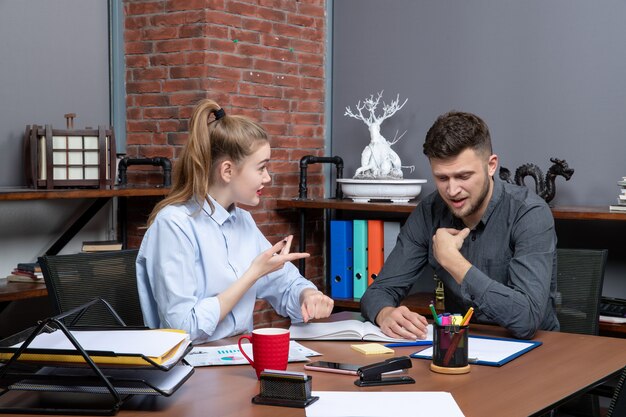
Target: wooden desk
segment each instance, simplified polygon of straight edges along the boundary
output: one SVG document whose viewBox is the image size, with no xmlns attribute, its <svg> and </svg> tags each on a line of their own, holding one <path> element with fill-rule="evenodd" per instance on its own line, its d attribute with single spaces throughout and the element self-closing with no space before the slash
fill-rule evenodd
<svg viewBox="0 0 626 417">
<path fill-rule="evenodd" d="M 31 283 L 9 282 L 5 279 L 0 279 L 0 302 L 5 302 L 47 296 L 47 291 L 45 283 Z"/>
<path fill-rule="evenodd" d="M 541 331 L 536 338 L 544 344 L 500 368 L 486 366 L 472 365 L 471 373 L 463 375 L 444 375 L 430 372 L 428 360 L 413 359 L 410 375 L 416 380 L 416 384 L 366 388 L 354 386 L 354 376 L 307 371 L 313 378 L 313 390 L 360 391 L 450 391 L 466 417 L 505 416 L 515 417 L 537 416 L 576 394 L 600 383 L 621 370 L 626 364 L 626 340 L 622 339 Z M 259 384 L 250 365 L 197 368 L 195 374 L 171 398 L 137 397 L 130 401 L 118 415 L 122 417 L 131 416 L 159 417 L 164 416 L 189 417 L 219 416 L 224 417 L 260 417 L 305 416 L 305 411 L 300 409 L 255 405 L 249 400 L 259 392 Z M 324 354 L 323 360 L 365 364 L 387 359 L 387 355 L 366 356 L 355 353 L 349 346 L 352 342 L 321 342 L 301 341 L 302 344 Z M 473 326 L 473 332 L 491 336 L 505 336 L 504 330 L 489 326 Z M 410 354 L 419 349 L 414 347 L 396 348 L 396 356 Z M 287 369 L 303 372 L 303 363 L 292 363 Z M 211 344 L 218 345 L 236 343 L 236 337 Z"/>
</svg>

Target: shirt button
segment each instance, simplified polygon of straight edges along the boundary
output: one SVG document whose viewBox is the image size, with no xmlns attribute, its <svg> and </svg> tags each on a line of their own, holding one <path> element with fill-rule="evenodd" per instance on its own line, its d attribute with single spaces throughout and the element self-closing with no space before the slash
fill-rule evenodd
<svg viewBox="0 0 626 417">
<path fill-rule="evenodd" d="M 470 297 L 472 301 L 475 300 L 475 296 L 471 295 Z"/>
<path fill-rule="evenodd" d="M 476 240 L 476 235 L 473 233 L 472 232 L 471 240 L 474 241 Z"/>
</svg>

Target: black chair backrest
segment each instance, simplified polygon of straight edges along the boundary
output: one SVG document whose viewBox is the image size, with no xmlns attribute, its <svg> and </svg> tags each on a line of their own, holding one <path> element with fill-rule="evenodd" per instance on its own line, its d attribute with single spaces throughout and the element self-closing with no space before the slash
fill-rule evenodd
<svg viewBox="0 0 626 417">
<path fill-rule="evenodd" d="M 557 249 L 557 314 L 562 332 L 597 335 L 599 328 L 599 307 L 608 250 L 568 249 Z"/>
<path fill-rule="evenodd" d="M 44 256 L 39 259 L 49 295 L 56 313 L 63 313 L 73 308 L 78 307 L 95 298 L 101 298 L 107 301 L 124 321 L 127 326 L 143 326 L 143 320 L 136 282 L 136 271 L 135 262 L 138 250 L 125 250 L 119 251 L 84 253 L 66 255 Z M 112 326 L 118 325 L 102 303 L 98 303 L 87 311 L 76 324 L 80 326 Z M 69 324 L 74 317 L 68 317 L 64 323 Z"/>
</svg>

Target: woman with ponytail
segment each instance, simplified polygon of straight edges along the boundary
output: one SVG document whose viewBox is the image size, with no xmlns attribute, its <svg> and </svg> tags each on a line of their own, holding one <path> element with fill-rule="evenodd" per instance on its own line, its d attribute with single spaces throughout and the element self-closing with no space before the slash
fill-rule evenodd
<svg viewBox="0 0 626 417">
<path fill-rule="evenodd" d="M 267 166 L 271 152 L 267 134 L 260 125 L 243 116 L 229 115 L 214 101 L 206 99 L 197 104 L 191 117 L 188 140 L 174 166 L 172 190 L 166 198 L 156 205 L 148 220 L 148 229 L 142 242 L 137 260 L 137 282 L 145 323 L 151 328 L 176 328 L 188 331 L 194 343 L 201 343 L 251 331 L 253 327 L 253 310 L 257 298 L 266 299 L 279 314 L 290 317 L 294 322 L 326 317 L 332 312 L 333 301 L 302 276 L 291 262 L 310 255 L 306 253 L 290 253 L 292 235 L 273 245 L 263 236 L 249 213 L 236 204 L 255 206 L 259 204 L 264 186 L 270 182 Z"/>
</svg>

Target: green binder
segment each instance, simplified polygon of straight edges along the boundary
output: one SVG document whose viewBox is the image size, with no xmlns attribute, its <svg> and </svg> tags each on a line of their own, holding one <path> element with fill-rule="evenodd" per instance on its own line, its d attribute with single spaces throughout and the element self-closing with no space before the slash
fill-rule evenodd
<svg viewBox="0 0 626 417">
<path fill-rule="evenodd" d="M 353 297 L 359 299 L 362 297 L 367 287 L 367 238 L 368 234 L 367 229 L 367 220 L 353 220 L 353 255 L 354 259 L 353 266 Z"/>
</svg>

